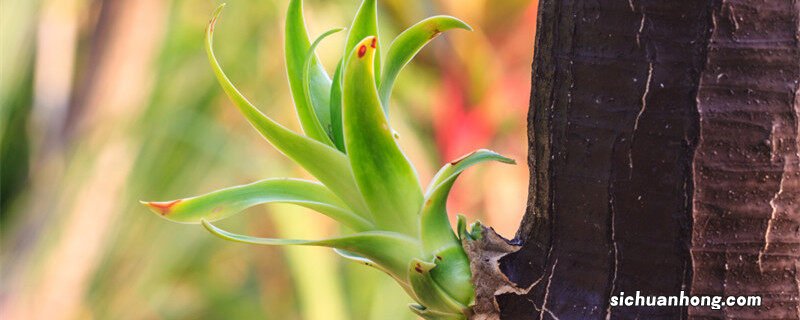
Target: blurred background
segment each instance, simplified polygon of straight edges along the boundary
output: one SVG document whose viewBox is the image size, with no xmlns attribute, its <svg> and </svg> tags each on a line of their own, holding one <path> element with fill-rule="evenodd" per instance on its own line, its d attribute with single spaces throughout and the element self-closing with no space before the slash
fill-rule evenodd
<svg viewBox="0 0 800 320">
<path fill-rule="evenodd" d="M 261 247 L 222 241 L 200 227 L 170 223 L 149 212 L 136 201 L 180 198 L 269 177 L 308 177 L 260 137 L 232 107 L 213 78 L 202 47 L 204 28 L 218 1 L 164 0 L 2 0 L 0 11 L 0 162 L 1 319 L 414 319 L 406 307 L 407 297 L 386 275 L 340 259 L 328 249 Z M 434 41 L 402 74 L 393 95 L 392 121 L 425 186 L 439 166 L 476 148 L 489 148 L 518 160 L 518 166 L 491 164 L 471 169 L 459 180 L 448 205 L 451 215 L 461 213 L 495 227 L 502 234 L 511 238 L 524 211 L 528 180 L 526 122 L 536 11 L 536 0 L 440 0 L 428 1 L 384 0 L 379 3 L 382 46 L 408 26 L 433 14 L 451 14 L 473 25 L 475 32 L 453 31 Z M 229 0 L 215 35 L 217 54 L 228 75 L 263 112 L 299 132 L 285 74 L 282 33 L 287 0 Z M 225 228 L 252 235 L 309 238 L 327 237 L 337 232 L 335 225 L 325 218 L 288 205 L 262 206 L 225 221 Z M 359 0 L 305 0 L 306 17 L 311 38 L 331 28 L 349 26 Z M 341 52 L 344 35 L 337 35 L 323 43 L 318 52 L 331 74 Z"/>
</svg>

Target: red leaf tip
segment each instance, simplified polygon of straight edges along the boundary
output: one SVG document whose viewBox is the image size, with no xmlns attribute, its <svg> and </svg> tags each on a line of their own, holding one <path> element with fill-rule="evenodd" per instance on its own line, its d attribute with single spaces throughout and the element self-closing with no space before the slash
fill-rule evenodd
<svg viewBox="0 0 800 320">
<path fill-rule="evenodd" d="M 168 215 L 174 206 L 182 201 L 181 199 L 167 202 L 141 202 L 150 208 L 154 211 L 164 216 Z"/>
<path fill-rule="evenodd" d="M 461 157 L 457 159 L 450 162 L 450 165 L 454 166 L 458 164 L 462 161 L 466 159 L 476 153 L 477 153 L 477 151 L 473 151 L 468 154 L 464 155 Z"/>
</svg>

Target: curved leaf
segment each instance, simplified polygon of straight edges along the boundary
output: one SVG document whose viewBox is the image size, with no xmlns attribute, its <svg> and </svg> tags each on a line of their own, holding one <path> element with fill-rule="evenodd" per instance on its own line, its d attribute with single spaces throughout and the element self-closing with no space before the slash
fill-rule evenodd
<svg viewBox="0 0 800 320">
<path fill-rule="evenodd" d="M 314 63 L 316 60 L 316 49 L 321 42 L 327 37 L 345 29 L 339 28 L 327 31 L 318 37 L 311 46 L 307 53 L 303 73 L 303 86 L 305 94 L 305 99 L 307 104 L 313 107 L 314 113 L 310 114 L 310 120 L 314 122 L 313 126 L 318 127 L 316 130 L 324 131 L 326 137 L 325 142 L 333 145 L 331 140 L 332 136 L 330 101 L 330 95 L 325 95 L 325 101 L 315 100 L 311 94 L 314 83 L 326 82 L 330 83 L 330 79 L 320 77 L 318 73 L 313 72 Z"/>
<path fill-rule="evenodd" d="M 208 231 L 219 237 L 227 240 L 251 244 L 266 245 L 294 245 L 330 247 L 355 253 L 372 261 L 396 278 L 407 279 L 407 262 L 419 254 L 420 243 L 414 239 L 398 233 L 377 231 L 365 232 L 335 238 L 320 240 L 308 240 L 261 238 L 242 235 L 231 233 L 216 227 L 208 221 L 202 220 L 202 224 Z"/>
<path fill-rule="evenodd" d="M 299 179 L 268 179 L 249 184 L 223 189 L 199 196 L 166 202 L 142 202 L 153 211 L 163 217 L 174 222 L 199 224 L 201 220 L 213 221 L 220 220 L 243 211 L 248 208 L 265 203 L 289 203 L 299 205 L 317 211 L 358 231 L 363 231 L 373 228 L 372 223 L 352 212 L 340 199 L 324 186 L 318 183 Z"/>
<path fill-rule="evenodd" d="M 460 242 L 453 242 L 452 245 L 442 248 L 437 251 L 433 252 L 434 261 L 437 267 L 431 270 L 431 277 L 451 298 L 465 305 L 470 305 L 475 296 L 475 289 L 472 283 L 472 275 L 469 262 L 469 259 Z"/>
<path fill-rule="evenodd" d="M 425 196 L 425 202 L 421 210 L 421 235 L 424 247 L 427 252 L 431 252 L 450 245 L 458 240 L 453 231 L 448 218 L 446 208 L 446 202 L 450 191 L 457 177 L 466 169 L 478 163 L 489 161 L 497 161 L 505 163 L 514 163 L 513 160 L 502 156 L 492 151 L 482 149 L 473 152 L 461 158 L 446 165 L 434 176 Z"/>
<path fill-rule="evenodd" d="M 434 16 L 421 21 L 406 30 L 399 35 L 395 39 L 389 47 L 379 89 L 381 100 L 386 113 L 388 114 L 389 99 L 393 88 L 394 83 L 401 70 L 413 59 L 424 46 L 443 32 L 457 28 L 471 31 L 472 29 L 468 24 L 456 18 L 449 16 Z"/>
<path fill-rule="evenodd" d="M 401 150 L 394 138 L 378 98 L 372 65 L 376 50 L 372 45 L 376 38 L 371 36 L 360 42 L 350 55 L 350 61 L 345 67 L 343 78 L 343 117 L 345 145 L 358 186 L 373 215 L 373 220 L 379 227 L 412 235 L 417 235 L 418 213 L 422 200 L 422 194 L 415 170 Z"/>
<path fill-rule="evenodd" d="M 360 255 L 345 250 L 339 249 L 332 249 L 335 253 L 344 258 L 363 265 L 375 268 L 388 273 L 385 269 L 378 265 L 373 261 Z"/>
<path fill-rule="evenodd" d="M 453 299 L 437 285 L 431 276 L 431 270 L 437 267 L 434 263 L 427 262 L 417 259 L 413 259 L 409 265 L 409 282 L 419 302 L 427 309 L 445 314 L 450 313 L 454 316 L 459 315 L 463 316 L 464 312 L 467 308 L 466 306 Z"/>
<path fill-rule="evenodd" d="M 305 134 L 312 138 L 325 144 L 333 145 L 320 122 L 323 112 L 326 116 L 328 111 L 320 112 L 320 110 L 329 108 L 329 96 L 331 81 L 327 73 L 317 59 L 316 54 L 312 51 L 311 64 L 308 68 L 310 83 L 304 83 L 304 71 L 307 63 L 305 58 L 311 47 L 306 29 L 302 6 L 302 0 L 291 0 L 287 12 L 285 31 L 285 58 L 290 87 L 292 95 L 301 125 Z"/>
<path fill-rule="evenodd" d="M 349 53 L 357 46 L 360 41 L 369 36 L 379 37 L 378 29 L 377 6 L 377 0 L 364 0 L 361 4 L 355 16 L 348 34 L 344 49 L 345 65 L 349 62 L 347 58 Z M 376 57 L 374 61 L 375 71 L 378 75 L 380 74 L 380 55 L 376 53 Z M 376 40 L 375 50 L 380 53 L 380 47 L 378 41 Z M 380 76 L 376 76 L 375 82 L 380 80 Z"/>
<path fill-rule="evenodd" d="M 413 296 L 413 292 L 410 286 L 405 278 L 399 278 L 395 275 L 390 272 L 382 266 L 369 259 L 355 253 L 344 250 L 338 249 L 334 249 L 335 253 L 344 258 L 357 263 L 377 269 L 387 274 L 393 278 L 402 288 L 409 296 Z"/>
<path fill-rule="evenodd" d="M 213 32 L 216 21 L 224 5 L 217 8 L 206 32 L 206 52 L 215 75 L 222 88 L 234 104 L 254 127 L 277 149 L 307 170 L 343 200 L 357 213 L 363 217 L 369 216 L 365 202 L 360 194 L 347 157 L 336 149 L 317 141 L 295 133 L 279 124 L 263 114 L 246 99 L 231 82 L 222 69 L 213 52 Z"/>
<path fill-rule="evenodd" d="M 334 74 L 333 82 L 330 95 L 330 108 L 332 135 L 332 139 L 337 149 L 343 152 L 346 152 L 343 133 L 342 110 L 342 71 L 345 59 L 343 57 L 340 61 Z"/>
</svg>

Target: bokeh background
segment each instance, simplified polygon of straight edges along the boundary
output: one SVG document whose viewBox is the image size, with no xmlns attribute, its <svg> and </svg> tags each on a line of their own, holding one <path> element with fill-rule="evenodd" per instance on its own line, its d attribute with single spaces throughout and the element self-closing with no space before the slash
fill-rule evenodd
<svg viewBox="0 0 800 320">
<path fill-rule="evenodd" d="M 267 144 L 230 105 L 213 78 L 202 47 L 203 30 L 218 1 L 178 0 L 2 0 L 0 10 L 0 161 L 0 204 L 1 264 L 0 319 L 414 319 L 406 307 L 407 297 L 386 275 L 340 259 L 327 249 L 262 247 L 226 242 L 214 237 L 200 227 L 170 223 L 148 212 L 136 201 L 180 198 L 269 177 L 308 176 Z M 525 119 L 527 111 L 536 10 L 536 0 L 440 0 L 430 1 L 384 0 L 379 3 L 382 45 L 419 19 L 436 14 L 452 14 L 472 24 L 475 32 L 453 31 L 434 41 L 400 76 L 393 98 L 392 122 L 425 184 L 442 164 L 476 148 L 489 148 L 519 160 L 516 166 L 493 164 L 469 170 L 458 182 L 448 205 L 452 214 L 461 213 L 495 227 L 502 234 L 512 237 L 525 206 L 527 183 Z M 216 44 L 218 57 L 231 78 L 262 111 L 299 132 L 285 74 L 282 31 L 287 0 L 230 0 L 217 29 Z M 251 235 L 314 238 L 336 234 L 336 227 L 325 218 L 291 206 L 271 205 L 258 208 L 225 221 L 224 227 Z M 306 18 L 312 38 L 329 28 L 348 26 L 359 0 L 305 0 Z M 318 53 L 331 72 L 342 50 L 343 35 L 336 35 L 322 44 Z"/>
</svg>

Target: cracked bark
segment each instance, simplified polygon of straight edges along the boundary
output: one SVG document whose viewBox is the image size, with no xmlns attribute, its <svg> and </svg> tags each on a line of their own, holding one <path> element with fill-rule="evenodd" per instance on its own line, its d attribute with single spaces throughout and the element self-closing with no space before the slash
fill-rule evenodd
<svg viewBox="0 0 800 320">
<path fill-rule="evenodd" d="M 485 228 L 485 241 L 469 250 L 473 261 L 483 258 L 484 264 L 473 266 L 479 293 L 475 319 L 800 319 L 800 97 L 800 3 L 796 0 L 676 1 L 584 1 L 540 0 L 529 124 L 529 163 L 532 170 L 528 207 L 516 237 L 508 243 Z M 761 295 L 765 301 L 762 308 L 609 307 L 609 296 L 639 291 L 647 295 L 677 295 L 682 291 L 696 295 Z"/>
</svg>

